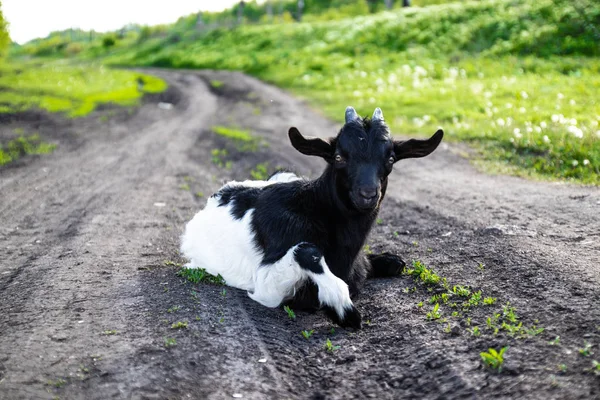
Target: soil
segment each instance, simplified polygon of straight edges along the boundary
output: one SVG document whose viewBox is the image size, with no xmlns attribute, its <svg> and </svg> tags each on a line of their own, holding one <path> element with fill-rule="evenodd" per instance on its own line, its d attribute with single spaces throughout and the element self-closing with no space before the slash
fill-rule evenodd
<svg viewBox="0 0 600 400">
<path fill-rule="evenodd" d="M 494 305 L 473 307 L 466 313 L 442 303 L 440 320 L 429 321 L 425 316 L 434 306 L 427 301 L 436 292 L 408 276 L 370 281 L 355 302 L 365 321 L 362 331 L 345 330 L 331 324 L 323 314 L 298 313 L 293 321 L 282 308 L 268 309 L 250 300 L 244 291 L 212 284 L 192 284 L 177 274 L 179 236 L 186 222 L 204 205 L 206 198 L 226 180 L 248 178 L 255 165 L 268 161 L 270 170 L 284 165 L 310 177 L 318 176 L 324 162 L 296 153 L 286 139 L 289 126 L 296 126 L 306 135 L 333 136 L 340 127 L 287 93 L 237 72 L 150 70 L 168 81 L 171 89 L 134 109 L 108 108 L 81 119 L 69 120 L 40 113 L 17 115 L 0 121 L 0 138 L 8 138 L 17 127 L 59 145 L 51 155 L 29 156 L 0 169 L 0 399 L 225 399 L 240 395 L 246 399 L 388 399 L 411 398 L 444 399 L 484 398 L 581 399 L 600 398 L 600 373 L 592 372 L 593 360 L 600 360 L 600 188 L 482 175 L 460 156 L 460 146 L 445 143 L 430 157 L 396 163 L 378 223 L 369 237 L 370 252 L 392 251 L 409 261 L 420 260 L 453 285 L 466 285 L 498 300 Z M 496 334 L 486 326 L 486 318 L 502 311 L 508 301 L 531 334 L 511 336 L 503 329 Z M 264 139 L 257 149 L 246 151 L 211 132 L 214 125 L 241 127 Z M 483 365 L 480 352 L 507 346 L 501 372 Z M 223 163 L 213 162 L 212 149 L 228 149 Z M 339 348 L 331 353 L 322 348 L 328 338 Z M 592 346 L 589 355 L 579 354 L 587 342 Z M 173 329 L 171 324 L 187 321 L 187 328 Z M 172 103 L 172 109 L 158 108 L 158 102 Z M 217 89 L 210 85 L 215 79 L 225 83 Z M 307 341 L 300 333 L 315 330 Z M 534 335 L 533 326 L 545 329 Z M 482 334 L 473 335 L 475 325 Z"/>
</svg>

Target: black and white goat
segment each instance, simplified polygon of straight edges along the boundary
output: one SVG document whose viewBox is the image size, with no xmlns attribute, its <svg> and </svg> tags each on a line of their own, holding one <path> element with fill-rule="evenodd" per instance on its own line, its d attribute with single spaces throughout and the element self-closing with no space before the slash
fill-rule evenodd
<svg viewBox="0 0 600 400">
<path fill-rule="evenodd" d="M 270 308 L 286 303 L 297 309 L 323 309 L 338 325 L 361 328 L 361 317 L 350 298 L 358 293 L 366 278 L 397 275 L 405 265 L 401 258 L 389 253 L 365 256 L 360 251 L 378 213 L 394 163 L 404 158 L 423 157 L 433 152 L 442 140 L 443 133 L 440 129 L 428 140 L 393 141 L 380 109 L 376 109 L 371 119 L 359 117 L 352 107 L 347 107 L 345 118 L 346 122 L 336 137 L 327 140 L 305 137 L 294 127 L 289 129 L 291 145 L 303 154 L 322 157 L 328 164 L 322 175 L 314 180 L 303 179 L 290 172 L 278 172 L 266 181 L 229 182 L 211 197 L 204 208 L 187 224 L 180 249 L 190 261 L 187 268 L 205 268 L 208 273 L 222 276 L 228 285 L 246 290 L 251 298 Z"/>
</svg>

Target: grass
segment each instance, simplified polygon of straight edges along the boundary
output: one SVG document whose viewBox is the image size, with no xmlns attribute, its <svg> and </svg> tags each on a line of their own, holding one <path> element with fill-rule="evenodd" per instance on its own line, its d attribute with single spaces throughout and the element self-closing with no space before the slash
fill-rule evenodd
<svg viewBox="0 0 600 400">
<path fill-rule="evenodd" d="M 213 132 L 218 135 L 226 138 L 233 142 L 237 146 L 238 151 L 245 152 L 253 152 L 257 150 L 259 145 L 259 140 L 255 137 L 251 135 L 248 131 L 239 129 L 231 128 L 223 126 L 213 126 L 212 129 Z"/>
<path fill-rule="evenodd" d="M 340 349 L 341 346 L 337 345 L 333 345 L 333 344 L 329 338 L 328 338 L 325 343 L 324 348 L 327 352 L 332 353 Z"/>
<path fill-rule="evenodd" d="M 288 306 L 284 306 L 284 312 L 285 310 L 287 314 L 289 318 L 289 319 L 294 320 L 296 319 L 296 315 L 294 311 Z"/>
<path fill-rule="evenodd" d="M 600 83 L 600 51 L 591 26 L 600 21 L 600 6 L 589 0 L 583 0 L 589 24 L 584 23 L 568 2 L 555 0 L 486 0 L 450 3 L 324 22 L 318 21 L 296 24 L 267 24 L 213 30 L 201 36 L 182 31 L 181 40 L 174 43 L 157 37 L 135 46 L 123 46 L 108 53 L 84 51 L 81 58 L 102 57 L 106 63 L 181 68 L 209 68 L 241 70 L 291 90 L 333 119 L 342 122 L 345 105 L 353 104 L 361 114 L 370 115 L 376 106 L 382 107 L 393 132 L 409 135 L 428 135 L 442 125 L 447 134 L 445 140 L 468 142 L 476 151 L 476 157 L 485 169 L 541 178 L 556 178 L 594 184 L 600 184 L 600 106 L 595 92 Z"/>
<path fill-rule="evenodd" d="M 504 362 L 504 354 L 508 347 L 504 347 L 497 351 L 491 347 L 487 352 L 481 352 L 480 355 L 483 361 L 484 365 L 501 373 L 502 366 Z"/>
<path fill-rule="evenodd" d="M 103 332 L 103 335 L 115 335 L 119 332 L 116 330 L 107 330 Z"/>
<path fill-rule="evenodd" d="M 74 65 L 63 61 L 43 62 L 21 62 L 13 61 L 0 67 L 0 113 L 13 113 L 20 112 L 33 108 L 41 109 L 46 111 L 63 113 L 70 117 L 80 117 L 88 114 L 101 104 L 115 104 L 125 106 L 136 105 L 144 93 L 156 93 L 164 91 L 168 85 L 162 80 L 155 77 L 130 71 L 116 70 L 97 64 Z M 143 90 L 138 90 L 138 81 L 144 81 Z"/>
<path fill-rule="evenodd" d="M 302 330 L 304 331 L 301 331 L 302 336 L 307 340 L 309 340 L 312 335 L 313 335 L 314 331 L 315 330 L 309 330 L 311 331 L 306 330 Z"/>
<path fill-rule="evenodd" d="M 176 339 L 174 338 L 164 338 L 164 346 L 168 348 L 168 347 L 172 347 L 176 345 Z"/>
<path fill-rule="evenodd" d="M 171 325 L 171 329 L 186 329 L 188 326 L 188 322 L 183 321 L 180 321 L 176 322 Z"/>
<path fill-rule="evenodd" d="M 221 275 L 214 276 L 206 272 L 206 270 L 202 268 L 183 268 L 178 271 L 177 275 L 186 278 L 189 282 L 196 283 L 208 283 L 218 285 L 225 285 L 226 283 Z"/>
<path fill-rule="evenodd" d="M 26 155 L 43 154 L 51 153 L 57 146 L 53 144 L 46 143 L 36 134 L 28 136 L 21 135 L 4 145 L 0 145 L 0 166 L 10 163 Z M 0 98 L 2 95 L 0 90 L 0 92 Z"/>
<path fill-rule="evenodd" d="M 258 163 L 250 172 L 250 175 L 252 179 L 257 180 L 261 180 L 266 181 L 269 177 L 268 169 L 269 165 L 269 162 Z"/>
</svg>

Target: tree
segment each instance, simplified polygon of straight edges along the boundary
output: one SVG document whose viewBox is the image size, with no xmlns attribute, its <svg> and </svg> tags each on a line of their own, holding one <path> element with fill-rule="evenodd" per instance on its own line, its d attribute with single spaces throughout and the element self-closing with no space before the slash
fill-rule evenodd
<svg viewBox="0 0 600 400">
<path fill-rule="evenodd" d="M 0 0 L 0 59 L 5 53 L 5 51 L 9 43 L 10 43 L 10 39 L 8 34 L 7 23 L 4 18 L 2 11 L 2 4 Z"/>
</svg>

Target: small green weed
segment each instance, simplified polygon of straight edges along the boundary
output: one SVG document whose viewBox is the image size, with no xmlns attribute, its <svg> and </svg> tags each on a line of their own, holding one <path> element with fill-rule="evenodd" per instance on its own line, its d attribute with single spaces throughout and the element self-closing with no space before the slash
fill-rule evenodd
<svg viewBox="0 0 600 400">
<path fill-rule="evenodd" d="M 221 168 L 222 168 L 226 167 L 226 163 L 225 158 L 227 157 L 228 153 L 226 149 L 212 149 L 211 152 L 211 159 L 212 163 Z"/>
<path fill-rule="evenodd" d="M 288 306 L 284 306 L 284 312 L 285 310 L 287 314 L 290 319 L 294 320 L 296 317 L 296 315 L 294 311 Z"/>
<path fill-rule="evenodd" d="M 308 330 L 304 330 L 302 331 L 301 332 L 302 336 L 307 340 L 309 340 L 312 335 L 313 335 L 314 331 L 315 330 L 306 331 Z"/>
<path fill-rule="evenodd" d="M 472 336 L 478 337 L 482 334 L 481 333 L 480 329 L 476 326 L 474 326 L 474 327 L 470 329 Z"/>
<path fill-rule="evenodd" d="M 558 366 L 558 370 L 562 373 L 566 373 L 567 371 L 567 365 L 565 364 L 559 364 Z"/>
<path fill-rule="evenodd" d="M 214 126 L 212 129 L 216 134 L 227 138 L 234 142 L 236 144 L 239 151 L 248 152 L 248 151 L 252 152 L 257 150 L 259 142 L 258 139 L 251 135 L 248 131 L 225 127 L 223 126 Z"/>
<path fill-rule="evenodd" d="M 560 343 L 560 336 L 556 336 L 555 339 L 552 340 L 548 342 L 548 344 L 553 345 L 559 345 Z"/>
<path fill-rule="evenodd" d="M 498 298 L 490 297 L 485 297 L 483 300 L 484 305 L 492 305 L 496 303 L 497 299 Z"/>
<path fill-rule="evenodd" d="M 114 335 L 118 333 L 118 331 L 116 330 L 105 330 L 107 331 L 103 331 L 103 335 Z"/>
<path fill-rule="evenodd" d="M 182 190 L 187 191 L 191 190 L 190 189 L 190 188 L 189 184 L 185 183 L 186 184 L 182 184 L 178 187 Z"/>
<path fill-rule="evenodd" d="M 67 383 L 65 379 L 60 378 L 58 379 L 53 381 L 51 380 L 47 381 L 47 385 L 57 387 L 55 388 L 59 388 L 63 386 Z"/>
<path fill-rule="evenodd" d="M 365 253 L 365 254 L 369 255 L 373 254 L 372 249 L 371 251 L 370 245 L 366 244 L 365 246 L 364 244 L 363 250 Z"/>
<path fill-rule="evenodd" d="M 380 218 L 378 218 L 377 217 L 376 222 L 377 225 L 381 225 L 383 222 L 384 221 Z"/>
<path fill-rule="evenodd" d="M 268 162 L 264 162 L 256 165 L 254 169 L 250 171 L 250 175 L 252 179 L 257 180 L 267 180 L 269 177 L 268 168 L 269 164 Z"/>
<path fill-rule="evenodd" d="M 584 347 L 580 349 L 579 350 L 579 354 L 585 357 L 588 357 L 593 354 L 592 350 L 591 352 L 592 344 L 586 341 L 584 343 Z"/>
<path fill-rule="evenodd" d="M 324 348 L 327 352 L 333 353 L 333 352 L 338 350 L 341 346 L 337 345 L 334 346 L 330 340 L 329 338 L 328 338 L 325 343 Z"/>
<path fill-rule="evenodd" d="M 211 87 L 217 89 L 221 88 L 224 84 L 222 81 L 218 80 L 211 80 L 210 83 Z"/>
<path fill-rule="evenodd" d="M 56 147 L 56 145 L 43 142 L 37 134 L 26 137 L 27 136 L 21 136 L 8 142 L 5 146 L 0 145 L 0 166 L 16 160 L 26 155 L 43 154 L 51 153 Z"/>
<path fill-rule="evenodd" d="M 488 352 L 481 352 L 480 355 L 484 363 L 487 367 L 491 368 L 500 372 L 504 361 L 504 354 L 508 347 L 504 347 L 498 351 L 492 348 L 489 348 Z"/>
<path fill-rule="evenodd" d="M 202 268 L 183 268 L 178 271 L 177 275 L 185 278 L 189 281 L 193 283 L 198 283 L 202 282 L 207 283 L 219 285 L 226 285 L 225 281 L 221 275 L 214 276 L 206 272 L 206 270 Z"/>
<path fill-rule="evenodd" d="M 176 322 L 171 325 L 171 329 L 183 329 L 188 327 L 188 322 L 183 321 L 180 321 Z"/>
<path fill-rule="evenodd" d="M 404 267 L 403 274 L 411 276 L 416 279 L 419 280 L 426 285 L 438 285 L 441 279 L 434 271 L 429 269 L 421 262 L 417 260 L 413 260 L 412 264 L 413 268 Z"/>
<path fill-rule="evenodd" d="M 182 308 L 179 306 L 174 306 L 170 308 L 166 311 L 169 313 L 171 313 L 179 311 Z"/>
<path fill-rule="evenodd" d="M 426 318 L 429 320 L 436 320 L 441 318 L 441 314 L 439 311 L 439 307 L 440 307 L 439 303 L 436 303 L 432 310 L 426 314 Z"/>
<path fill-rule="evenodd" d="M 204 193 L 200 191 L 199 191 L 195 193 L 196 197 L 202 198 L 203 196 L 204 198 Z"/>
<path fill-rule="evenodd" d="M 169 338 L 165 337 L 164 340 L 164 346 L 168 348 L 176 345 L 176 339 L 174 338 Z"/>
</svg>

